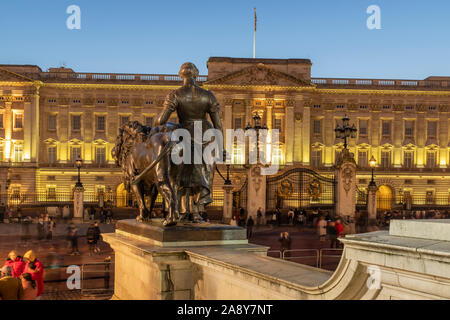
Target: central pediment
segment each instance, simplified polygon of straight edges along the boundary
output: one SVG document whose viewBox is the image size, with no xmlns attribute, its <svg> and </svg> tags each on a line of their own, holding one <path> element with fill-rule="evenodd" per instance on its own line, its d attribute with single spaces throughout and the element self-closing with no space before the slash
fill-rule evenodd
<svg viewBox="0 0 450 320">
<path fill-rule="evenodd" d="M 214 79 L 208 81 L 203 84 L 210 85 L 224 85 L 247 86 L 313 86 L 311 82 L 297 78 L 293 76 L 276 70 L 261 63 L 236 71 L 224 76 Z"/>
</svg>

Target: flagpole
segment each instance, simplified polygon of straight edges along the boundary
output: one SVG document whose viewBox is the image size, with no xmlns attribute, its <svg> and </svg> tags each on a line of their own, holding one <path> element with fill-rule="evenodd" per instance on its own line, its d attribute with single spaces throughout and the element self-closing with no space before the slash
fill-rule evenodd
<svg viewBox="0 0 450 320">
<path fill-rule="evenodd" d="M 253 48 L 253 58 L 257 57 L 256 56 L 256 29 L 257 21 L 256 12 L 256 8 L 254 8 L 254 31 Z"/>
</svg>

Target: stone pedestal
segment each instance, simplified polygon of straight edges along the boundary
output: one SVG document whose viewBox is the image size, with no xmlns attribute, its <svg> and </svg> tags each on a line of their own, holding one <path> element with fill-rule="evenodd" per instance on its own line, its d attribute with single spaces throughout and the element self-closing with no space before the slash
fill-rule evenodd
<svg viewBox="0 0 450 320">
<path fill-rule="evenodd" d="M 227 224 L 229 224 L 232 218 L 233 208 L 233 194 L 232 189 L 233 191 L 233 186 L 231 185 L 224 185 L 223 187 L 224 191 L 223 210 L 223 214 L 222 221 Z"/>
<path fill-rule="evenodd" d="M 75 187 L 74 190 L 74 214 L 73 219 L 77 221 L 82 221 L 83 219 L 84 199 L 84 188 L 82 187 Z"/>
<path fill-rule="evenodd" d="M 197 224 L 181 223 L 173 227 L 162 227 L 162 220 L 155 220 L 150 223 L 139 223 L 134 220 L 121 220 L 117 224 L 115 233 L 103 234 L 103 239 L 115 250 L 115 279 L 113 299 L 132 300 L 151 300 L 194 299 L 195 282 L 200 281 L 196 275 L 196 267 L 188 258 L 186 250 L 190 248 L 239 248 L 240 250 L 261 251 L 265 254 L 268 248 L 248 244 L 246 237 L 246 230 L 235 226 L 201 223 Z"/>
<path fill-rule="evenodd" d="M 341 157 L 338 162 L 335 174 L 337 184 L 336 193 L 336 214 L 347 219 L 349 221 L 353 221 L 355 216 L 356 196 L 356 164 L 353 155 L 346 148 L 341 152 Z"/>
<path fill-rule="evenodd" d="M 340 239 L 344 244 L 344 251 L 339 265 L 334 273 L 324 270 L 276 258 L 267 257 L 268 247 L 259 246 L 246 243 L 244 229 L 225 225 L 200 224 L 196 225 L 180 225 L 174 228 L 163 228 L 157 223 L 139 224 L 132 220 L 123 220 L 118 223 L 115 233 L 103 234 L 103 238 L 115 250 L 115 270 L 114 299 L 150 300 L 159 299 L 188 299 L 275 300 L 302 299 L 306 300 L 429 299 L 450 299 L 450 220 L 392 220 L 389 230 L 347 236 Z"/>
<path fill-rule="evenodd" d="M 374 220 L 376 219 L 377 211 L 377 200 L 376 196 L 377 192 L 378 189 L 376 185 L 369 185 L 368 188 L 367 210 L 368 212 L 368 220 Z"/>
<path fill-rule="evenodd" d="M 261 165 L 251 165 L 248 171 L 248 182 L 247 205 L 247 218 L 251 216 L 256 223 L 256 221 L 258 208 L 262 208 L 262 212 L 266 212 L 266 176 L 261 174 Z"/>
</svg>

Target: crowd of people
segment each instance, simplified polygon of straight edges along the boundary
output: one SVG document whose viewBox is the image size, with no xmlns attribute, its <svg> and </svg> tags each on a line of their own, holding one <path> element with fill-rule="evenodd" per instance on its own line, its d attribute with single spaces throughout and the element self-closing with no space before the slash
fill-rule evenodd
<svg viewBox="0 0 450 320">
<path fill-rule="evenodd" d="M 44 266 L 36 257 L 35 253 L 31 250 L 25 253 L 23 257 L 18 255 L 15 251 L 11 251 L 8 255 L 8 257 L 0 272 L 0 300 L 32 300 L 39 299 L 44 291 Z"/>
</svg>

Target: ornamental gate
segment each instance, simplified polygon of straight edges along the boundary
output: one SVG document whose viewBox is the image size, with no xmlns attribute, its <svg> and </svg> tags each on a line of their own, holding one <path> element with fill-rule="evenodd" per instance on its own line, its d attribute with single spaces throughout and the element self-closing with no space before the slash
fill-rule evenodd
<svg viewBox="0 0 450 320">
<path fill-rule="evenodd" d="M 236 208 L 242 207 L 243 208 L 247 210 L 247 197 L 248 189 L 247 191 L 248 185 L 248 177 L 243 184 L 239 191 L 233 192 L 233 207 Z"/>
<path fill-rule="evenodd" d="M 336 200 L 336 183 L 334 177 L 329 177 L 323 176 L 312 170 L 304 168 L 294 168 L 276 176 L 268 177 L 266 181 L 266 210 L 268 211 L 277 208 L 305 208 L 303 209 L 313 208 L 334 209 Z"/>
</svg>

